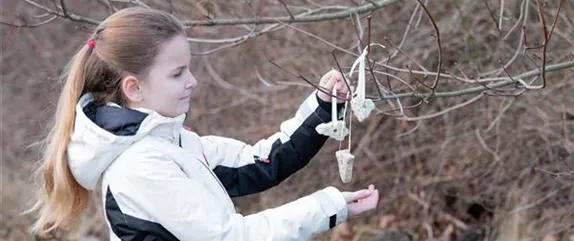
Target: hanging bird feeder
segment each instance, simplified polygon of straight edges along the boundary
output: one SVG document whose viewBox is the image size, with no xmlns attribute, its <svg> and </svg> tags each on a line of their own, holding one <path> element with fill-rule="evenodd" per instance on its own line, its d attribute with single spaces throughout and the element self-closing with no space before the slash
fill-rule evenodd
<svg viewBox="0 0 574 241">
<path fill-rule="evenodd" d="M 337 99 L 335 96 L 337 95 L 336 88 L 333 88 L 332 93 L 332 99 L 331 118 L 331 122 L 319 124 L 316 128 L 316 131 L 320 134 L 328 136 L 332 138 L 340 141 L 344 139 L 344 137 L 348 135 L 348 130 L 345 126 L 344 121 L 338 120 L 337 115 Z"/>
</svg>

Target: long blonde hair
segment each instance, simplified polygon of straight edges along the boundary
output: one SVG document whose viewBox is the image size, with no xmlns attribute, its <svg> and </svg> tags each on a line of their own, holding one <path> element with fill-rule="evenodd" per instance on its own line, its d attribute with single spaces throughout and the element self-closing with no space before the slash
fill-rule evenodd
<svg viewBox="0 0 574 241">
<path fill-rule="evenodd" d="M 90 196 L 90 191 L 81 186 L 76 180 L 70 171 L 67 160 L 67 147 L 74 128 L 77 101 L 85 93 L 93 93 L 95 103 L 103 103 L 111 101 L 125 105 L 125 99 L 121 89 L 121 80 L 127 73 L 145 78 L 149 68 L 152 64 L 161 44 L 179 34 L 185 35 L 184 29 L 180 22 L 170 14 L 157 10 L 141 8 L 126 8 L 115 13 L 106 19 L 95 29 L 90 38 L 95 44 L 86 45 L 82 46 L 69 63 L 63 75 L 65 82 L 57 104 L 53 125 L 47 136 L 42 158 L 37 170 L 37 176 L 40 186 L 38 190 L 38 200 L 26 213 L 37 212 L 37 219 L 32 228 L 33 233 L 44 236 L 60 228 L 69 227 L 77 222 L 80 215 L 88 207 Z"/>
</svg>

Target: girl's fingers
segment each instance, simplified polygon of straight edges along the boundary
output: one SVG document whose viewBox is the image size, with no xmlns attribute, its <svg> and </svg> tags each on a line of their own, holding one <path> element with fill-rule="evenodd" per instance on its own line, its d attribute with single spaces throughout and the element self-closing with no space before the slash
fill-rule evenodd
<svg viewBox="0 0 574 241">
<path fill-rule="evenodd" d="M 330 80 L 331 72 L 329 72 L 325 74 L 321 77 L 319 85 L 321 86 L 325 86 L 328 81 Z"/>
<path fill-rule="evenodd" d="M 343 196 L 347 202 L 348 203 L 357 201 L 365 198 L 370 196 L 371 194 L 372 193 L 368 190 L 364 189 L 362 190 L 361 190 L 353 192 L 342 192 Z"/>
</svg>

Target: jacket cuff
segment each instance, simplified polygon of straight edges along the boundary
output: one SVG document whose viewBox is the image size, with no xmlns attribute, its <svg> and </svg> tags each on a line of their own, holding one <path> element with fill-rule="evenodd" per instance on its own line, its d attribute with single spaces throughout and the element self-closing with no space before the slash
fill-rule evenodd
<svg viewBox="0 0 574 241">
<path fill-rule="evenodd" d="M 327 230 L 332 228 L 347 220 L 348 213 L 347 204 L 344 198 L 341 193 L 337 188 L 331 186 L 316 192 L 311 195 L 319 201 L 321 206 L 322 210 L 326 216 L 326 219 L 322 221 L 321 227 Z"/>
<path fill-rule="evenodd" d="M 332 103 L 330 102 L 325 101 L 318 97 L 318 91 L 317 89 L 314 93 L 316 99 L 319 105 L 319 107 L 328 112 L 331 113 Z M 337 108 L 338 117 L 340 118 L 341 114 L 341 110 L 344 108 L 345 104 L 346 103 L 337 103 L 336 109 Z"/>
</svg>

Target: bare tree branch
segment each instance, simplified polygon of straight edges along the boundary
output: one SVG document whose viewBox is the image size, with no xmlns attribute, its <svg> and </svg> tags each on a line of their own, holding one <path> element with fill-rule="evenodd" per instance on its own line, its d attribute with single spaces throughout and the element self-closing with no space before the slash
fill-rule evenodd
<svg viewBox="0 0 574 241">
<path fill-rule="evenodd" d="M 152 8 L 151 7 L 144 3 L 139 0 L 109 0 L 113 2 L 128 3 L 134 4 L 150 9 L 148 8 Z"/>
<path fill-rule="evenodd" d="M 17 24 L 9 23 L 1 21 L 0 22 L 1 25 L 6 25 L 11 27 L 24 28 L 35 28 L 49 23 L 58 18 L 59 17 L 55 15 L 50 18 L 44 21 L 38 23 L 32 24 L 24 23 L 26 24 Z"/>
<path fill-rule="evenodd" d="M 509 61 L 500 68 L 485 73 L 481 73 L 477 75 L 484 77 L 492 75 L 498 75 L 504 71 L 504 69 L 509 67 L 518 57 L 523 49 L 525 42 L 525 38 L 519 38 L 515 53 L 514 54 Z M 520 18 L 523 18 L 524 20 L 522 24 L 522 30 L 521 35 L 525 36 L 525 27 L 527 23 L 528 19 L 529 8 L 527 7 L 530 0 L 526 0 L 522 2 L 521 14 L 519 18 L 519 19 L 515 25 L 516 26 L 520 20 Z M 503 38 L 507 38 L 511 31 Z M 514 26 L 513 29 L 515 28 Z"/>
<path fill-rule="evenodd" d="M 188 37 L 188 41 L 194 42 L 219 44 L 230 43 L 241 41 L 245 38 L 249 38 L 257 36 L 262 34 L 272 32 L 283 28 L 285 27 L 276 27 L 283 23 L 276 23 L 271 25 L 266 26 L 263 30 L 258 31 L 254 31 L 254 28 L 247 29 L 251 32 L 243 36 L 229 38 L 217 39 L 194 38 Z M 309 10 L 305 12 L 298 14 L 296 17 L 308 15 L 327 10 L 332 9 L 339 9 L 341 8 L 330 6 L 319 8 Z"/>
<path fill-rule="evenodd" d="M 332 95 L 330 92 L 331 91 L 326 89 L 322 87 L 321 87 L 309 80 L 303 76 L 298 74 L 296 74 L 286 69 L 272 61 L 269 61 L 270 63 L 279 68 L 287 73 L 297 77 L 303 80 L 317 90 L 328 95 L 328 96 L 336 98 L 340 100 L 350 101 L 350 99 L 339 96 Z"/>
<path fill-rule="evenodd" d="M 480 94 L 462 103 L 453 106 L 448 108 L 431 114 L 415 117 L 407 117 L 409 116 L 400 117 L 397 119 L 408 121 L 415 121 L 433 118 L 436 117 L 443 115 L 449 112 L 460 108 L 468 105 L 478 100 L 484 96 L 484 93 L 480 93 Z"/>
<path fill-rule="evenodd" d="M 332 13 L 320 14 L 308 16 L 291 18 L 290 16 L 276 17 L 263 17 L 247 19 L 226 19 L 204 20 L 194 20 L 184 21 L 184 24 L 189 27 L 194 26 L 204 26 L 227 25 L 254 24 L 256 25 L 269 24 L 280 22 L 288 23 L 307 22 L 315 22 L 339 19 L 343 19 L 353 14 L 360 14 L 372 11 L 392 4 L 400 0 L 380 0 L 375 2 L 366 4 Z"/>
<path fill-rule="evenodd" d="M 60 17 L 69 19 L 76 22 L 81 22 L 90 24 L 94 25 L 98 25 L 100 22 L 86 17 L 79 16 L 75 14 L 64 11 L 64 13 L 60 13 L 57 11 L 52 10 L 34 1 L 30 0 L 23 0 L 30 4 L 46 12 L 54 15 Z"/>
<path fill-rule="evenodd" d="M 504 9 L 504 2 L 506 1 L 502 0 L 501 1 L 500 5 L 499 22 L 498 26 L 499 32 L 502 28 L 503 17 Z"/>
<path fill-rule="evenodd" d="M 271 24 L 279 22 L 291 23 L 304 22 L 312 22 L 325 21 L 339 19 L 343 19 L 353 14 L 360 14 L 373 11 L 390 5 L 400 0 L 379 0 L 381 1 L 374 2 L 351 8 L 344 9 L 337 12 L 297 17 L 293 16 L 277 17 L 259 17 L 247 19 L 224 19 L 192 20 L 184 21 L 184 25 L 188 27 L 199 26 L 211 26 L 232 25 L 253 24 L 257 25 L 266 24 Z M 63 13 L 52 10 L 32 0 L 23 0 L 28 3 L 45 11 L 63 18 L 67 18 L 73 21 L 82 22 L 94 25 L 99 24 L 99 21 L 68 12 L 65 6 L 65 3 L 61 0 L 60 3 L 64 3 L 64 5 L 58 7 L 64 9 Z M 148 8 L 151 8 L 149 6 L 137 0 L 109 0 L 113 2 L 132 3 Z"/>
<path fill-rule="evenodd" d="M 440 36 L 440 32 L 436 23 L 433 17 L 430 13 L 426 7 L 421 1 L 422 0 L 417 0 L 423 9 L 427 14 L 434 28 L 436 35 L 437 39 L 438 51 L 438 60 L 437 75 L 435 76 L 435 80 L 432 86 L 432 91 L 431 95 L 434 94 L 434 93 L 439 81 L 442 69 L 442 49 Z"/>
<path fill-rule="evenodd" d="M 543 53 L 542 61 L 542 65 L 541 70 L 542 68 L 542 75 L 541 73 L 542 79 L 542 83 L 541 88 L 544 88 L 546 85 L 545 71 L 546 59 L 546 54 L 547 46 L 549 38 L 543 11 L 540 2 L 540 0 L 536 0 L 537 5 L 543 32 L 543 46 L 542 55 Z"/>
<path fill-rule="evenodd" d="M 105 6 L 107 7 L 111 14 L 112 14 L 117 11 L 118 11 L 116 7 L 112 5 L 112 0 L 98 0 L 98 2 L 99 2 Z"/>
<path fill-rule="evenodd" d="M 488 0 L 483 0 L 484 4 L 488 11 L 490 16 L 493 21 L 494 25 L 497 29 L 499 33 L 500 35 L 501 33 L 501 29 L 498 24 L 497 26 L 495 15 L 494 17 L 494 13 L 490 7 L 488 3 Z M 500 25 L 502 22 L 501 21 L 500 19 Z"/>
<path fill-rule="evenodd" d="M 484 91 L 488 88 L 495 88 L 505 86 L 516 82 L 508 77 L 499 77 L 489 79 L 497 81 L 486 86 L 480 86 L 456 91 L 436 92 L 432 95 L 423 93 L 404 93 L 392 95 L 386 95 L 378 99 L 376 98 L 372 101 L 379 101 L 388 99 L 417 97 L 418 98 L 443 97 L 448 97 L 464 95 L 466 94 Z M 574 61 L 570 61 L 546 66 L 545 71 L 548 72 L 560 70 L 569 68 L 574 67 Z M 531 77 L 536 76 L 541 74 L 541 69 L 536 69 L 514 76 L 513 75 L 513 79 L 518 80 Z M 431 74 L 437 74 L 435 73 L 428 73 Z"/>
<path fill-rule="evenodd" d="M 64 15 L 64 17 L 69 18 L 70 18 L 70 17 L 67 10 L 65 3 L 65 1 L 64 0 L 60 0 L 60 6 L 62 9 L 62 11 Z"/>
<path fill-rule="evenodd" d="M 291 12 L 288 7 L 283 0 L 278 0 L 284 7 L 285 9 L 288 13 L 291 19 L 292 20 L 296 19 L 295 18 Z"/>
</svg>

